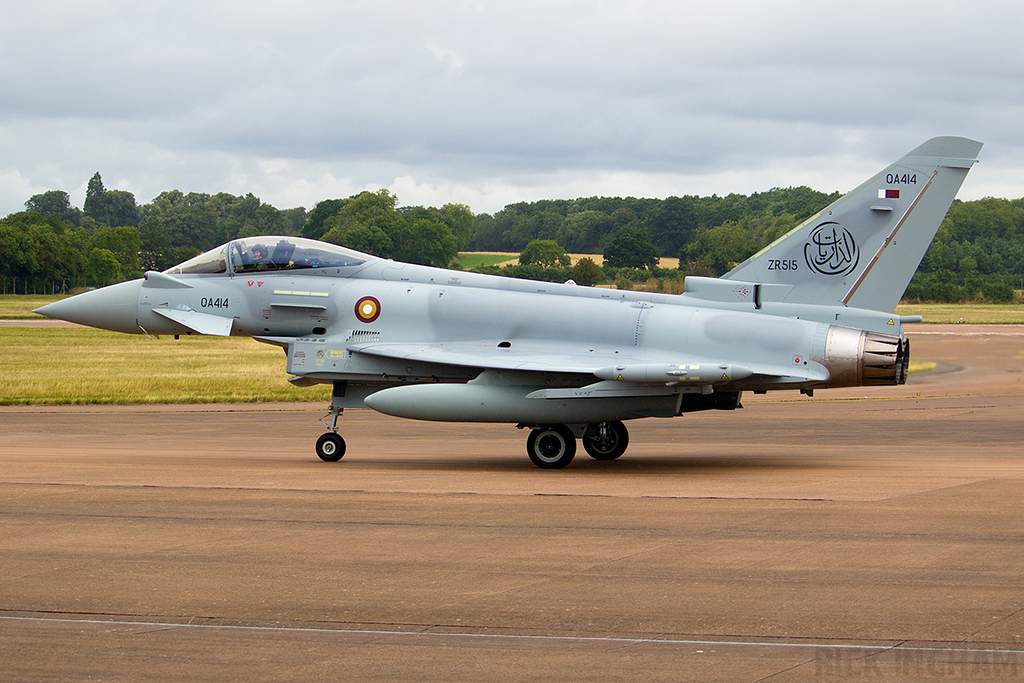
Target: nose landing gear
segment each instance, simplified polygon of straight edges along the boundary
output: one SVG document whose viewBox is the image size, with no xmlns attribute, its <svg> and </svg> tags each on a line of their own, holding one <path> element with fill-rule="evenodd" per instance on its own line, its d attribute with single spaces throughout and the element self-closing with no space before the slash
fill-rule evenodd
<svg viewBox="0 0 1024 683">
<path fill-rule="evenodd" d="M 316 443 L 316 455 L 325 462 L 336 462 L 344 456 L 346 449 L 345 441 L 337 432 L 337 422 L 344 409 L 340 404 L 345 394 L 345 387 L 343 382 L 336 382 L 332 394 L 332 402 L 328 414 L 321 418 L 321 423 L 331 431 L 320 436 Z M 330 425 L 325 421 L 327 417 L 331 418 Z"/>
</svg>

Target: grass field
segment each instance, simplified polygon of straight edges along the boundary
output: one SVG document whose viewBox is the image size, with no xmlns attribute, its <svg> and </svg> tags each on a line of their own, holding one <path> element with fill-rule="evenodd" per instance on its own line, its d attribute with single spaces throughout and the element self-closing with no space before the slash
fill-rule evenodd
<svg viewBox="0 0 1024 683">
<path fill-rule="evenodd" d="M 473 252 L 467 253 L 460 253 L 457 259 L 458 263 L 463 270 L 471 270 L 483 266 L 490 266 L 502 264 L 509 262 L 518 263 L 519 254 Z"/>
<path fill-rule="evenodd" d="M 32 312 L 35 308 L 65 298 L 63 295 L 0 295 L 0 319 L 39 319 L 43 317 Z"/>
<path fill-rule="evenodd" d="M 922 315 L 925 323 L 1019 324 L 1024 324 L 1024 305 L 1016 304 L 983 304 L 979 303 L 957 304 L 923 304 L 901 304 L 897 306 L 896 313 L 903 315 Z"/>
<path fill-rule="evenodd" d="M 330 401 L 330 388 L 326 385 L 297 389 L 286 381 L 285 356 L 281 349 L 244 338 L 184 336 L 177 340 L 167 336 L 157 339 L 84 328 L 48 328 L 0 327 L 0 405 L 53 404 L 221 403 L 234 402 Z"/>
</svg>

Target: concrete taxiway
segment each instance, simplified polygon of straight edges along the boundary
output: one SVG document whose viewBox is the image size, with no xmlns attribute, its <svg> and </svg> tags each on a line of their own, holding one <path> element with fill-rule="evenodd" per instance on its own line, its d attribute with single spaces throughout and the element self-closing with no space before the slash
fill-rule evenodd
<svg viewBox="0 0 1024 683">
<path fill-rule="evenodd" d="M 744 410 L 632 422 L 630 451 L 618 462 L 595 462 L 581 452 L 565 471 L 539 471 L 525 457 L 525 433 L 507 425 L 418 424 L 360 411 L 342 417 L 349 452 L 340 463 L 324 464 L 313 456 L 320 405 L 79 407 L 0 408 L 0 667 L 4 680 L 627 680 L 632 681 L 1017 680 L 1024 674 L 1024 327 L 912 326 L 912 356 L 940 364 L 903 386 L 744 398 Z"/>
</svg>

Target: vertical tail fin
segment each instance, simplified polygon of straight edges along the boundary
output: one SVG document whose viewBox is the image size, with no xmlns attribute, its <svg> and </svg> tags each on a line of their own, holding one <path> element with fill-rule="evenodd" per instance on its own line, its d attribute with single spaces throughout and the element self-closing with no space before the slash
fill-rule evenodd
<svg viewBox="0 0 1024 683">
<path fill-rule="evenodd" d="M 784 301 L 796 303 L 839 304 L 878 310 L 894 311 L 961 185 L 983 144 L 963 137 L 935 137 L 920 146 L 726 274 L 725 279 L 792 286 Z"/>
</svg>

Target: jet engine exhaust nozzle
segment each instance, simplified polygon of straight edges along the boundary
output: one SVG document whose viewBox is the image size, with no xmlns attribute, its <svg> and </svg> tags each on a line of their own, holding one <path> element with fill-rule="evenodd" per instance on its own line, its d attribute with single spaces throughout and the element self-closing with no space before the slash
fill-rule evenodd
<svg viewBox="0 0 1024 683">
<path fill-rule="evenodd" d="M 834 387 L 896 385 L 905 384 L 909 370 L 910 350 L 909 340 L 901 337 L 832 325 L 829 329 L 825 346 L 825 354 L 822 362 L 829 369 L 831 377 L 825 386 Z"/>
</svg>

